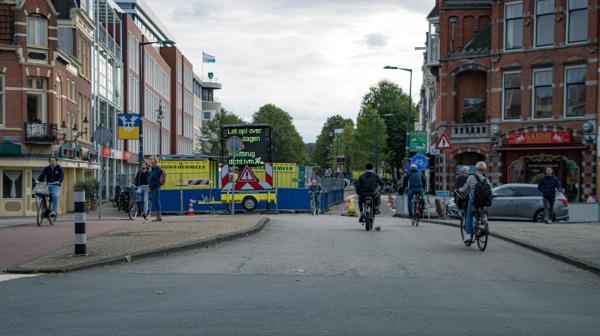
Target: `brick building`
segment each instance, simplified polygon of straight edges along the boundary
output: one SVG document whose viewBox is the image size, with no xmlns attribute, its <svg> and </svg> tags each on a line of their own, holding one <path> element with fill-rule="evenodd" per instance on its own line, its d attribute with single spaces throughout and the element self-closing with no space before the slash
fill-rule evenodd
<svg viewBox="0 0 600 336">
<path fill-rule="evenodd" d="M 145 45 L 140 49 L 139 43 L 149 41 L 148 37 L 144 34 L 132 15 L 124 14 L 122 20 L 127 32 L 127 36 L 124 44 L 125 64 L 124 68 L 125 88 L 126 92 L 125 103 L 130 113 L 140 113 L 142 108 L 144 112 L 143 126 L 144 138 L 144 155 L 166 155 L 171 154 L 171 120 L 173 116 L 171 112 L 171 91 L 170 87 L 171 69 L 167 63 L 162 57 L 158 49 L 151 45 Z M 139 140 L 130 140 L 127 149 L 135 153 L 139 153 Z M 144 83 L 144 92 L 143 99 L 140 103 L 140 94 L 139 90 L 140 80 Z M 140 64 L 140 50 L 143 52 Z M 143 69 L 143 75 L 140 77 L 140 69 Z"/>
<path fill-rule="evenodd" d="M 191 63 L 181 52 L 177 47 L 172 46 L 160 48 L 160 52 L 163 57 L 172 70 L 170 82 L 171 92 L 171 111 L 175 112 L 170 125 L 171 131 L 172 129 L 170 143 L 171 141 L 170 153 L 186 155 L 191 155 L 193 151 L 193 116 L 194 112 L 193 89 L 193 67 Z"/>
<path fill-rule="evenodd" d="M 510 1 L 464 0 L 438 0 L 428 19 L 430 28 L 427 38 L 427 51 L 424 70 L 427 74 L 422 94 L 422 111 L 426 116 L 431 144 L 435 142 L 444 131 L 453 142 L 453 148 L 446 151 L 446 166 L 442 166 L 443 157 L 436 157 L 433 174 L 434 189 L 441 190 L 445 178 L 451 191 L 457 170 L 464 165 L 472 167 L 480 159 L 489 163 L 492 183 L 537 183 L 546 166 L 552 166 L 562 182 L 569 200 L 582 200 L 590 193 L 595 193 L 596 167 L 596 136 L 598 68 L 598 21 L 597 0 L 532 0 Z"/>
<path fill-rule="evenodd" d="M 67 192 L 75 183 L 99 168 L 88 154 L 92 149 L 89 134 L 86 130 L 91 119 L 91 69 L 90 58 L 93 23 L 87 10 L 75 8 L 60 13 L 50 0 L 0 1 L 0 139 L 0 168 L 1 180 L 0 215 L 22 216 L 35 214 L 36 208 L 35 199 L 31 194 L 34 180 L 48 163 L 47 158 L 52 154 L 59 156 L 59 164 L 65 169 L 65 179 L 62 191 L 61 213 L 73 207 L 72 193 Z"/>
</svg>

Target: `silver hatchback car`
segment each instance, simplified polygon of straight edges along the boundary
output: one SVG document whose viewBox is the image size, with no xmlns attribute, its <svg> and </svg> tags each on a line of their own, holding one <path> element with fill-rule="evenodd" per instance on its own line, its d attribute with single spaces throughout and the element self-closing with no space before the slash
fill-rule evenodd
<svg viewBox="0 0 600 336">
<path fill-rule="evenodd" d="M 539 222 L 544 221 L 542 193 L 537 189 L 537 185 L 533 184 L 504 184 L 493 189 L 493 197 L 492 206 L 488 207 L 488 218 L 499 220 L 523 220 Z M 568 199 L 560 192 L 556 198 L 554 206 L 554 220 L 569 220 L 568 205 Z M 446 214 L 452 217 L 460 218 L 460 212 L 453 199 L 448 202 L 446 209 Z"/>
</svg>

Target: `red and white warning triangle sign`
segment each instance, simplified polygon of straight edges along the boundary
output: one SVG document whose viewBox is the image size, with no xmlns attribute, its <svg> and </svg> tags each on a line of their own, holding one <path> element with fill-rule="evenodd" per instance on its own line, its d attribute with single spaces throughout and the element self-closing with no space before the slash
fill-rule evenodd
<svg viewBox="0 0 600 336">
<path fill-rule="evenodd" d="M 436 148 L 439 149 L 452 148 L 452 144 L 445 132 L 443 132 L 440 137 L 436 144 Z"/>
<path fill-rule="evenodd" d="M 253 183 L 258 182 L 258 180 L 248 165 L 246 165 L 243 170 L 239 176 L 238 180 L 235 182 L 240 183 Z"/>
</svg>

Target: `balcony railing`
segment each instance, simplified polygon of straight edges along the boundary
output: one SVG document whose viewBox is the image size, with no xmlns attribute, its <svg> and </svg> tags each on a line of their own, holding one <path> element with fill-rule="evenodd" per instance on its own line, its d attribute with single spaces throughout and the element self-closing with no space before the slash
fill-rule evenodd
<svg viewBox="0 0 600 336">
<path fill-rule="evenodd" d="M 96 30 L 98 33 L 98 39 L 115 58 L 121 62 L 122 61 L 121 56 L 121 47 L 116 43 L 112 37 L 106 30 L 102 25 L 97 25 Z"/>
<path fill-rule="evenodd" d="M 25 140 L 29 142 L 54 143 L 57 138 L 57 124 L 53 124 L 36 122 L 26 122 L 25 125 L 26 134 L 25 135 Z"/>
<path fill-rule="evenodd" d="M 475 138 L 488 137 L 490 133 L 490 124 L 457 124 L 448 126 L 452 129 L 451 136 L 453 139 L 466 138 Z"/>
</svg>

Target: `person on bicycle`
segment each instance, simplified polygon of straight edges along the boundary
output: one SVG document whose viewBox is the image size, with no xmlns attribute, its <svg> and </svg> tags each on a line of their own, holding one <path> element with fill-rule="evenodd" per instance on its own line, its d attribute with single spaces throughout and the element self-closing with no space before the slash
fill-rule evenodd
<svg viewBox="0 0 600 336">
<path fill-rule="evenodd" d="M 416 164 L 412 164 L 408 173 L 403 176 L 402 183 L 403 189 L 407 191 L 409 216 L 411 218 L 413 218 L 413 211 L 414 211 L 412 203 L 414 195 L 418 193 L 421 197 L 421 203 L 423 204 L 425 197 L 424 189 L 426 185 L 426 180 L 422 173 L 418 171 Z"/>
<path fill-rule="evenodd" d="M 379 213 L 379 198 L 378 187 L 382 187 L 384 184 L 380 177 L 373 171 L 374 165 L 368 162 L 365 167 L 366 171 L 355 181 L 355 185 L 356 191 L 359 197 L 359 208 L 361 215 L 358 222 L 364 222 L 365 219 L 363 211 L 363 204 L 366 198 L 370 196 L 374 199 L 375 213 Z"/>
<path fill-rule="evenodd" d="M 473 201 L 476 187 L 479 181 L 483 181 L 489 184 L 489 182 L 485 176 L 485 173 L 487 169 L 487 164 L 481 161 L 476 164 L 476 173 L 469 176 L 465 184 L 459 191 L 462 194 L 468 194 L 468 200 L 467 211 L 465 219 L 465 230 L 464 241 L 467 242 L 471 241 L 471 236 L 473 232 L 473 213 L 475 209 Z"/>
<path fill-rule="evenodd" d="M 146 161 L 142 161 L 140 164 L 140 169 L 137 173 L 134 179 L 134 186 L 136 186 L 136 191 L 138 194 L 141 201 L 143 205 L 143 212 L 147 214 L 148 208 L 147 200 L 148 200 L 147 194 L 149 190 L 145 188 L 149 185 L 149 177 L 150 171 L 149 173 L 148 165 Z"/>
<path fill-rule="evenodd" d="M 49 165 L 44 168 L 42 172 L 37 179 L 38 182 L 46 182 L 50 193 L 51 207 L 50 216 L 56 217 L 56 215 L 60 199 L 61 185 L 64 178 L 64 172 L 62 168 L 57 162 L 57 158 L 54 156 L 49 156 Z"/>
<path fill-rule="evenodd" d="M 455 203 L 459 209 L 460 210 L 464 213 L 467 209 L 466 208 L 467 204 L 465 199 L 459 197 L 456 194 L 465 184 L 470 174 L 470 168 L 467 166 L 463 166 L 461 169 L 461 174 L 457 177 L 455 187 Z"/>
<path fill-rule="evenodd" d="M 311 203 L 314 199 L 314 205 L 318 211 L 316 212 L 320 212 L 320 197 L 322 190 L 322 186 L 318 183 L 316 179 L 312 179 L 309 186 L 309 191 L 311 199 Z"/>
</svg>

